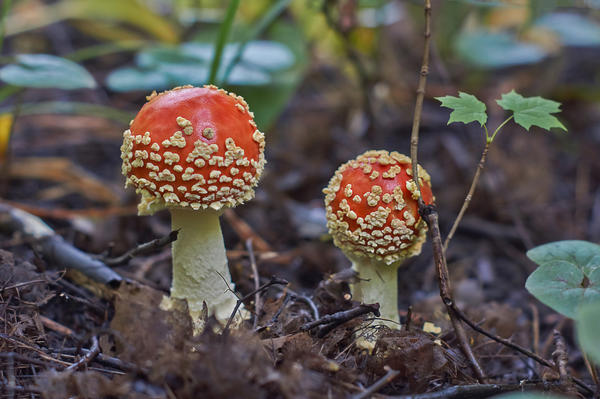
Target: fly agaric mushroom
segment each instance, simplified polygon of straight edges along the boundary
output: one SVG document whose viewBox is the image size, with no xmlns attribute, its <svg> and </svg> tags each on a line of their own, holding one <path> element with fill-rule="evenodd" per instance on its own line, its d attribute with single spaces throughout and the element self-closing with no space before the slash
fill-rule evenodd
<svg viewBox="0 0 600 399">
<path fill-rule="evenodd" d="M 183 86 L 159 94 L 153 93 L 124 133 L 124 141 L 121 148 L 122 172 L 127 177 L 126 186 L 131 185 L 143 196 L 138 208 L 139 215 L 147 215 L 165 207 L 170 211 L 173 230 L 179 230 L 178 238 L 172 245 L 173 269 L 171 297 L 186 299 L 193 319 L 197 322 L 205 302 L 209 312 L 222 321 L 229 317 L 238 299 L 228 287 L 231 280 L 219 221 L 219 217 L 225 207 L 233 207 L 253 198 L 254 190 L 265 166 L 264 149 L 265 145 L 264 134 L 259 131 L 247 104 L 242 97 L 210 85 L 203 87 Z"/>
<path fill-rule="evenodd" d="M 361 280 L 352 286 L 352 292 L 355 299 L 364 303 L 379 303 L 382 318 L 398 321 L 397 302 L 397 269 L 404 259 L 419 254 L 426 237 L 426 225 L 418 213 L 418 204 L 419 192 L 412 175 L 412 167 L 410 158 L 397 152 L 377 151 L 368 151 L 339 167 L 330 181 L 328 187 L 324 189 L 328 229 L 333 237 L 335 245 L 341 249 L 352 262 L 353 268 L 358 274 Z M 423 199 L 426 204 L 431 204 L 433 200 L 429 175 L 422 167 L 418 166 L 419 179 Z"/>
</svg>

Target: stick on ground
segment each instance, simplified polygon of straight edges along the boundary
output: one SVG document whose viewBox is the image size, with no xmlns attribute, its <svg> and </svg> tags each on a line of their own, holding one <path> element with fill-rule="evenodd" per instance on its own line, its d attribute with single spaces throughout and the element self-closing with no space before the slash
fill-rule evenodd
<svg viewBox="0 0 600 399">
<path fill-rule="evenodd" d="M 101 261 L 93 258 L 93 256 L 78 249 L 67 242 L 39 218 L 24 211 L 4 204 L 0 204 L 0 229 L 12 232 L 19 232 L 31 241 L 33 248 L 51 263 L 59 266 L 77 270 L 96 281 L 115 287 L 122 281 L 122 277 Z"/>
</svg>

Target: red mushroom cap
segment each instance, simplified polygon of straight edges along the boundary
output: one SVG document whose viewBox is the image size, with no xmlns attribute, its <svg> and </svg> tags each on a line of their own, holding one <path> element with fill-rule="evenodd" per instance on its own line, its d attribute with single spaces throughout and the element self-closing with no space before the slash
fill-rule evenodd
<svg viewBox="0 0 600 399">
<path fill-rule="evenodd" d="M 426 226 L 418 212 L 418 189 L 412 177 L 411 158 L 396 152 L 378 151 L 368 151 L 339 167 L 330 181 L 328 187 L 324 189 L 328 228 L 334 239 L 334 243 L 349 256 L 368 257 L 374 258 L 389 265 L 411 256 L 419 254 L 426 237 Z M 424 169 L 418 166 L 419 181 L 424 202 L 430 205 L 434 200 L 431 188 L 430 177 Z"/>
<path fill-rule="evenodd" d="M 210 208 L 217 210 L 227 207 L 232 207 L 254 197 L 254 188 L 264 170 L 264 134 L 258 130 L 248 106 L 242 97 L 213 86 L 198 87 L 182 86 L 159 94 L 153 93 L 124 133 L 124 141 L 121 149 L 123 162 L 122 171 L 127 177 L 126 185 L 131 184 L 141 193 L 143 198 L 139 208 L 141 213 L 152 213 L 156 206 L 190 207 L 196 210 Z"/>
</svg>

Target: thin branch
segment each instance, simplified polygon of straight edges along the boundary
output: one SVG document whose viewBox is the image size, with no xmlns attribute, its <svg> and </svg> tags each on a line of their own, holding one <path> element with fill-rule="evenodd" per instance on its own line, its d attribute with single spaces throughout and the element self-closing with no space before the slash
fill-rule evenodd
<svg viewBox="0 0 600 399">
<path fill-rule="evenodd" d="M 474 330 L 483 335 L 516 351 L 521 353 L 542 365 L 551 368 L 555 367 L 554 363 L 551 362 L 523 347 L 508 340 L 488 332 L 472 321 L 453 303 L 451 303 L 454 312 L 457 316 Z M 595 391 L 581 380 L 575 377 L 570 378 L 580 387 L 591 394 Z"/>
<path fill-rule="evenodd" d="M 567 376 L 568 356 L 566 344 L 563 338 L 558 330 L 553 330 L 553 338 L 555 347 L 555 351 L 552 353 L 553 359 L 560 377 L 561 382 L 565 383 L 568 378 Z"/>
<path fill-rule="evenodd" d="M 332 314 L 326 315 L 317 320 L 305 324 L 300 327 L 300 331 L 308 331 L 314 328 L 319 327 L 316 334 L 319 338 L 323 337 L 333 329 L 342 324 L 355 318 L 372 312 L 376 316 L 380 316 L 379 309 L 379 303 L 373 304 L 361 304 L 354 308 L 344 311 L 337 312 Z"/>
<path fill-rule="evenodd" d="M 5 26 L 8 14 L 11 8 L 12 4 L 12 0 L 4 0 L 2 7 L 0 10 L 0 52 L 2 51 L 4 39 L 5 37 Z"/>
<path fill-rule="evenodd" d="M 352 399 L 365 399 L 378 392 L 382 388 L 392 382 L 400 373 L 399 371 L 388 368 L 387 373 L 380 379 L 374 383 L 366 390 L 356 395 L 352 396 Z"/>
<path fill-rule="evenodd" d="M 260 293 L 258 290 L 260 287 L 260 277 L 258 273 L 257 265 L 255 255 L 254 255 L 252 238 L 248 238 L 246 241 L 246 246 L 249 256 L 254 282 L 256 294 L 255 295 L 255 301 L 254 305 L 255 311 L 255 315 L 253 323 L 253 330 L 256 330 L 260 312 L 262 306 L 261 303 Z"/>
<path fill-rule="evenodd" d="M 71 371 L 77 370 L 78 368 L 91 362 L 100 352 L 100 348 L 98 339 L 95 335 L 92 338 L 92 345 L 89 351 L 86 352 L 83 357 L 73 364 L 66 368 L 66 370 Z"/>
<path fill-rule="evenodd" d="M 462 350 L 469 361 L 479 381 L 483 383 L 486 379 L 485 374 L 474 355 L 467 336 L 460 319 L 456 311 L 456 307 L 454 302 L 450 284 L 450 279 L 445 256 L 442 245 L 441 236 L 439 229 L 438 217 L 437 210 L 432 206 L 426 206 L 420 209 L 421 214 L 428 226 L 432 242 L 434 261 L 436 266 L 440 291 L 440 295 L 445 305 Z"/>
<path fill-rule="evenodd" d="M 546 391 L 551 387 L 560 387 L 560 385 L 546 382 L 540 382 L 538 383 L 512 384 L 500 385 L 502 384 L 484 384 L 462 385 L 453 386 L 439 391 L 425 393 L 421 394 L 411 395 L 382 396 L 387 399 L 455 399 L 478 398 L 488 397 L 499 394 L 516 391 Z"/>
<path fill-rule="evenodd" d="M 117 257 L 102 259 L 105 264 L 112 266 L 118 265 L 123 263 L 137 256 L 142 255 L 153 252 L 162 248 L 172 243 L 177 239 L 179 230 L 175 230 L 170 232 L 169 234 L 163 237 L 155 239 L 145 243 L 143 243 L 129 250 L 125 253 Z"/>
<path fill-rule="evenodd" d="M 98 353 L 93 361 L 107 366 L 124 371 L 129 371 L 137 373 L 144 373 L 149 371 L 147 370 L 143 370 L 137 365 L 133 363 L 127 362 L 115 357 L 107 356 L 101 353 Z M 64 348 L 59 352 L 54 352 L 53 355 L 56 356 L 72 355 L 78 352 L 77 348 Z M 86 355 L 92 350 L 88 349 L 82 348 L 78 351 L 80 351 Z"/>
<path fill-rule="evenodd" d="M 12 232 L 18 231 L 32 241 L 32 246 L 52 263 L 64 267 L 78 270 L 92 279 L 105 284 L 115 287 L 122 281 L 122 277 L 102 262 L 94 258 L 89 254 L 76 248 L 67 242 L 39 218 L 22 210 L 0 203 L 0 229 Z"/>
<path fill-rule="evenodd" d="M 257 289 L 249 293 L 243 297 L 238 299 L 236 304 L 229 318 L 223 331 L 223 335 L 226 336 L 228 333 L 231 324 L 236 314 L 243 302 L 250 298 L 257 293 L 261 292 L 274 285 L 287 285 L 290 283 L 286 280 L 275 277 L 271 277 L 271 280 L 263 285 Z"/>
<path fill-rule="evenodd" d="M 431 30 L 431 0 L 425 0 L 425 17 L 424 50 L 421 69 L 416 94 L 416 99 L 411 133 L 410 148 L 410 154 L 412 162 L 412 173 L 414 180 L 419 192 L 419 206 L 423 203 L 420 184 L 418 177 L 418 151 L 419 131 L 423 104 L 425 92 L 427 77 L 429 73 L 429 61 Z"/>
<path fill-rule="evenodd" d="M 471 200 L 476 188 L 482 171 L 483 170 L 491 142 L 486 141 L 478 166 L 472 181 L 471 185 L 460 210 L 444 242 L 443 247 L 444 253 L 446 252 L 450 241 L 453 237 L 459 224 L 461 221 L 467 209 L 470 204 Z"/>
<path fill-rule="evenodd" d="M 406 317 L 406 321 L 404 326 L 404 330 L 406 331 L 410 331 L 411 326 L 412 322 L 412 316 L 413 308 L 411 304 L 408 308 Z"/>
<path fill-rule="evenodd" d="M 481 383 L 486 379 L 481 367 L 477 361 L 468 342 L 467 336 L 461 323 L 453 312 L 452 307 L 447 304 L 445 298 L 450 299 L 450 303 L 453 303 L 449 280 L 449 276 L 440 235 L 437 217 L 437 212 L 433 206 L 426 206 L 423 200 L 418 175 L 418 148 L 419 130 L 426 84 L 429 68 L 429 54 L 431 34 L 431 0 L 425 0 L 425 32 L 424 51 L 418 86 L 412 126 L 410 146 L 411 154 L 413 179 L 419 191 L 419 212 L 428 225 L 433 244 L 435 265 L 437 269 L 440 288 L 440 294 L 446 306 L 463 353 L 471 363 L 472 368 Z"/>
</svg>

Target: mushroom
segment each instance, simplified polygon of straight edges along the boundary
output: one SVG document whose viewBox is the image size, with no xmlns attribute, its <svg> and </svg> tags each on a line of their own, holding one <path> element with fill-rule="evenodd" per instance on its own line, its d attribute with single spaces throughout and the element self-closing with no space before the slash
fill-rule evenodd
<svg viewBox="0 0 600 399">
<path fill-rule="evenodd" d="M 142 198 L 138 208 L 138 215 L 148 215 L 165 208 L 170 211 L 173 230 L 179 230 L 178 239 L 172 244 L 173 271 L 171 297 L 186 299 L 193 321 L 198 322 L 205 303 L 210 314 L 223 321 L 230 317 L 237 301 L 233 291 L 219 220 L 219 216 L 225 208 L 235 206 L 253 198 L 254 190 L 265 166 L 264 149 L 265 145 L 264 134 L 259 131 L 247 104 L 242 97 L 213 86 L 196 87 L 182 86 L 159 94 L 153 92 L 123 135 L 124 139 L 121 149 L 122 172 L 126 177 L 126 186 L 134 186 Z"/>
<path fill-rule="evenodd" d="M 406 258 L 419 254 L 426 237 L 426 225 L 418 213 L 418 189 L 412 177 L 411 159 L 397 152 L 377 151 L 368 151 L 339 167 L 324 190 L 327 219 L 327 225 L 335 243 L 352 262 L 352 267 L 358 274 L 360 281 L 351 286 L 353 298 L 364 303 L 379 303 L 382 318 L 398 322 L 399 318 L 397 310 L 397 269 Z M 430 205 L 434 200 L 431 189 L 430 178 L 426 171 L 418 166 L 419 180 L 424 202 Z"/>
</svg>

